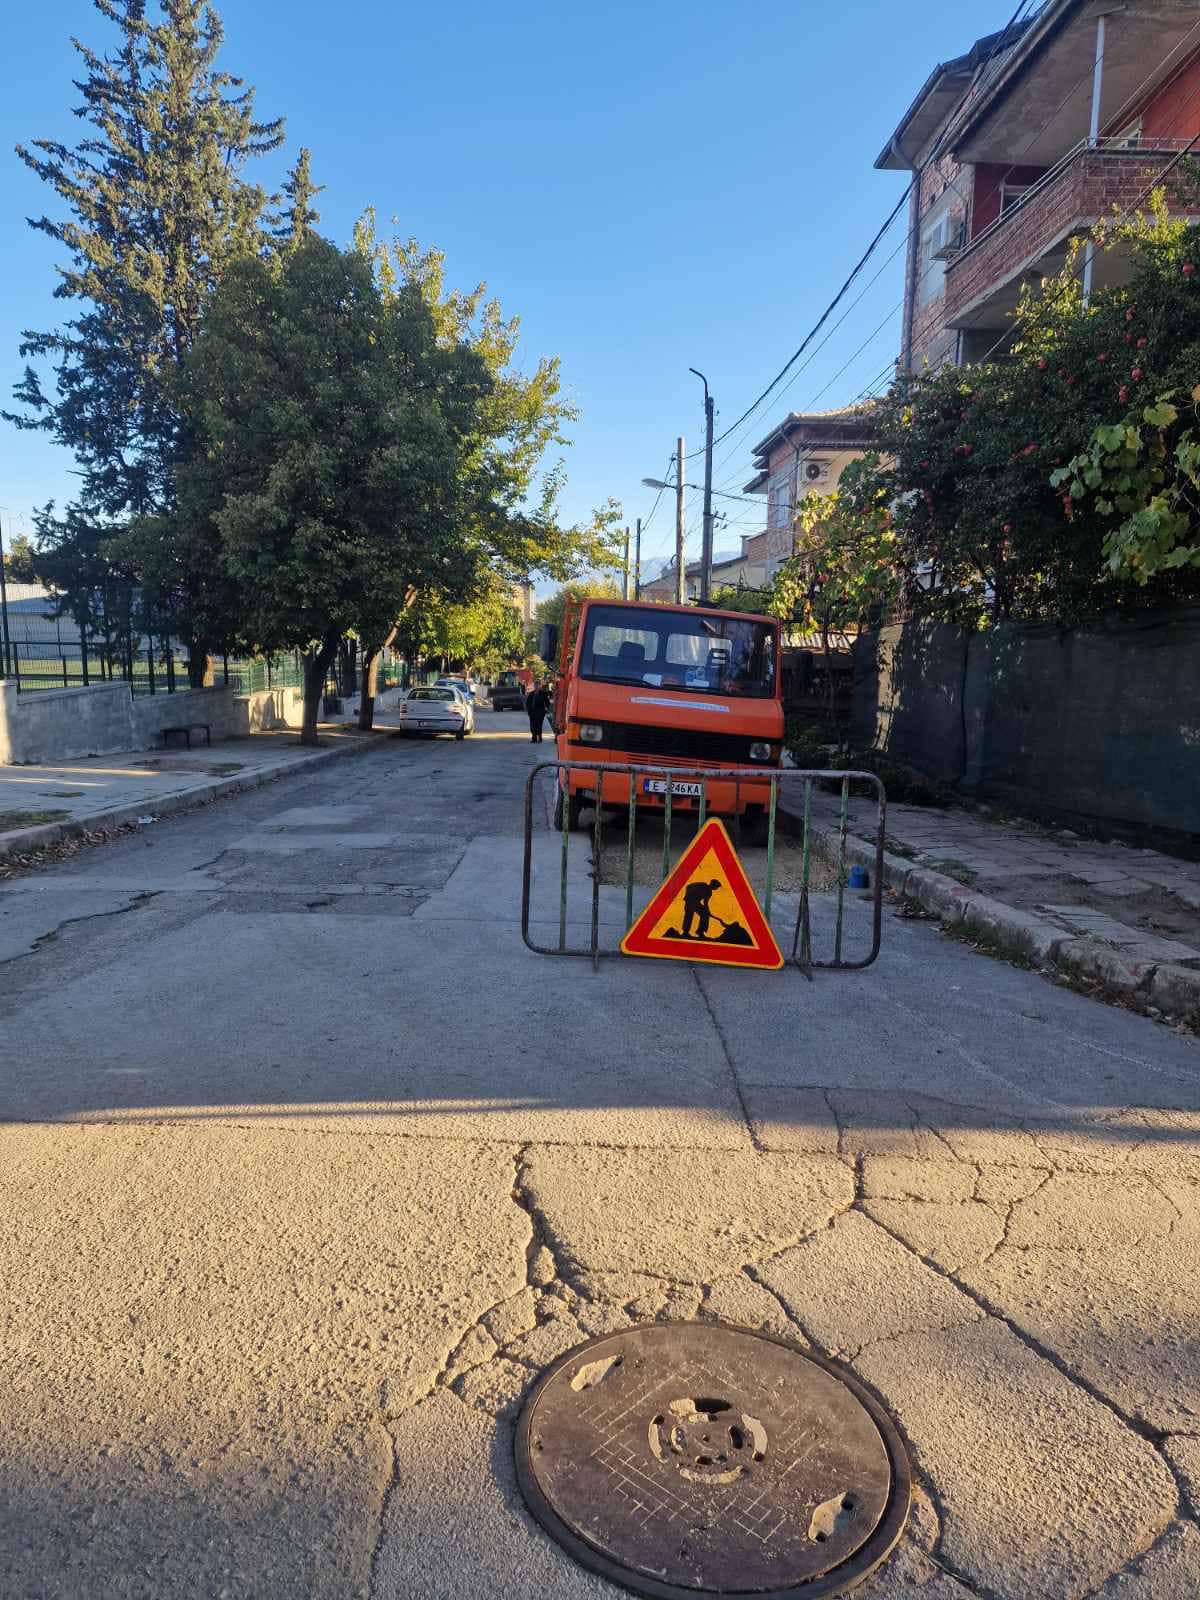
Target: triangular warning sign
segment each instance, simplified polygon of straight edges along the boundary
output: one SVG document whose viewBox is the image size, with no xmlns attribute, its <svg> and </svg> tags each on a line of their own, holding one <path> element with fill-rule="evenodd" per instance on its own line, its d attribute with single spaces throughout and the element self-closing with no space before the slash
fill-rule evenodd
<svg viewBox="0 0 1200 1600">
<path fill-rule="evenodd" d="M 701 962 L 778 971 L 783 965 L 783 956 L 722 822 L 715 818 L 707 822 L 621 942 L 621 951 L 627 955 Z"/>
</svg>

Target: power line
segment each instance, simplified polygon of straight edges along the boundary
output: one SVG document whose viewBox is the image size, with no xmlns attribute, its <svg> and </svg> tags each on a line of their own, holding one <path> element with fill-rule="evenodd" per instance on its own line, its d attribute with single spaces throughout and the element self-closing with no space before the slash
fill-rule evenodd
<svg viewBox="0 0 1200 1600">
<path fill-rule="evenodd" d="M 1172 58 L 1185 49 L 1189 41 L 1200 29 L 1199 20 L 1188 31 L 1145 76 L 1137 88 L 1128 95 L 1116 112 L 1111 114 L 1107 120 L 1110 127 L 1117 122 L 1126 110 L 1137 103 L 1155 77 L 1159 75 Z M 999 185 L 1003 184 L 1020 163 L 1021 158 L 1055 121 L 1078 92 L 1079 88 L 1094 74 L 1094 66 L 1089 66 L 1070 88 L 1046 121 L 1041 124 L 1028 138 L 999 180 Z M 873 340 L 896 312 L 902 309 L 908 297 L 908 290 L 906 286 L 906 293 L 897 306 L 892 309 L 882 323 L 852 357 L 810 403 L 810 409 L 816 402 L 848 368 L 857 357 Z M 889 257 L 875 277 L 859 297 L 850 310 L 859 304 L 869 290 L 902 248 L 911 243 L 915 228 L 921 219 L 914 219 L 914 225 L 910 227 L 906 239 Z M 850 402 L 848 409 L 852 408 L 864 399 L 872 396 L 882 382 L 890 375 L 894 375 L 895 363 L 891 362 L 884 370 L 856 399 Z M 1073 148 L 1062 160 L 1049 170 L 1039 182 L 1043 182 L 1054 177 L 1058 168 L 1063 168 L 1077 155 L 1077 148 Z M 927 277 L 935 268 L 937 263 L 931 261 L 914 284 L 914 290 L 919 290 Z M 800 370 L 803 371 L 811 362 L 828 341 L 849 315 L 849 310 L 831 333 Z M 947 184 L 968 206 L 970 201 L 960 188 L 956 178 Z M 1004 341 L 1008 336 L 1007 331 L 982 359 L 986 360 Z M 1134 202 L 1134 206 L 1141 204 L 1146 195 L 1161 179 L 1161 174 L 1138 201 Z M 734 452 L 730 451 L 723 459 L 722 466 L 731 458 Z M 788 387 L 801 375 L 797 373 L 789 382 Z M 1098 62 L 1103 63 L 1106 52 L 1102 52 Z M 1181 152 L 1175 159 L 1180 160 L 1185 152 Z M 732 483 L 737 479 L 731 478 L 725 483 Z M 1129 214 L 1129 208 L 1125 214 Z"/>
<path fill-rule="evenodd" d="M 723 441 L 754 413 L 771 394 L 808 347 L 845 296 L 860 272 L 870 259 L 908 200 L 918 180 L 916 174 L 862 256 L 811 330 L 777 375 L 740 417 L 714 440 L 714 445 Z M 990 53 L 950 118 L 926 164 L 939 156 L 952 124 L 966 104 L 976 85 L 985 77 L 989 67 L 1033 0 L 1022 0 L 1003 30 L 996 37 Z"/>
</svg>

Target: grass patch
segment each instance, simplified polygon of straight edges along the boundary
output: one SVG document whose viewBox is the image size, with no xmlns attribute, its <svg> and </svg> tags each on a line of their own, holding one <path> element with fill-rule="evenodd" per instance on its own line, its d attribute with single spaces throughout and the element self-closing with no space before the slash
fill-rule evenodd
<svg viewBox="0 0 1200 1600">
<path fill-rule="evenodd" d="M 56 822 L 68 817 L 70 813 L 63 810 L 14 810 L 0 812 L 0 833 Z"/>
<path fill-rule="evenodd" d="M 953 878 L 965 886 L 972 886 L 978 875 L 977 871 L 956 858 L 946 858 L 928 863 L 932 869 Z"/>
</svg>

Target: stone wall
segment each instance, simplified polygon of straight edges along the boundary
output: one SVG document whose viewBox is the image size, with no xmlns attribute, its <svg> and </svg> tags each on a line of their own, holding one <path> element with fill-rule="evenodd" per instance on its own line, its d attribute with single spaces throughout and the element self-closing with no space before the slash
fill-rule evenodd
<svg viewBox="0 0 1200 1600">
<path fill-rule="evenodd" d="M 1085 630 L 1063 631 L 1047 626 L 1004 626 L 984 634 L 966 634 L 947 625 L 921 623 L 885 628 L 863 637 L 856 646 L 852 735 L 856 746 L 885 749 L 907 765 L 957 786 L 966 794 L 1001 800 L 1037 814 L 1200 840 L 1200 610 L 1190 609 L 1108 621 Z"/>
<path fill-rule="evenodd" d="M 127 684 L 119 682 L 72 689 L 17 692 L 14 682 L 0 682 L 0 764 L 50 763 L 94 755 L 116 754 L 160 747 L 162 728 L 187 723 L 209 723 L 213 739 L 244 736 L 278 727 L 301 726 L 301 692 L 295 689 L 264 691 L 246 695 L 225 686 L 181 691 L 173 695 L 133 696 Z"/>
</svg>

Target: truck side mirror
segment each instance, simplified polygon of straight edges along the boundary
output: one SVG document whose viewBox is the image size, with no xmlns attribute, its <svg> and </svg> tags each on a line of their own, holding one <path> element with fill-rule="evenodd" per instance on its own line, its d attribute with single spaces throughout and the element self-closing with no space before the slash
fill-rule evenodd
<svg viewBox="0 0 1200 1600">
<path fill-rule="evenodd" d="M 548 665 L 554 665 L 557 657 L 559 631 L 557 625 L 550 623 L 544 623 L 541 628 L 538 653 L 540 658 Z"/>
</svg>

